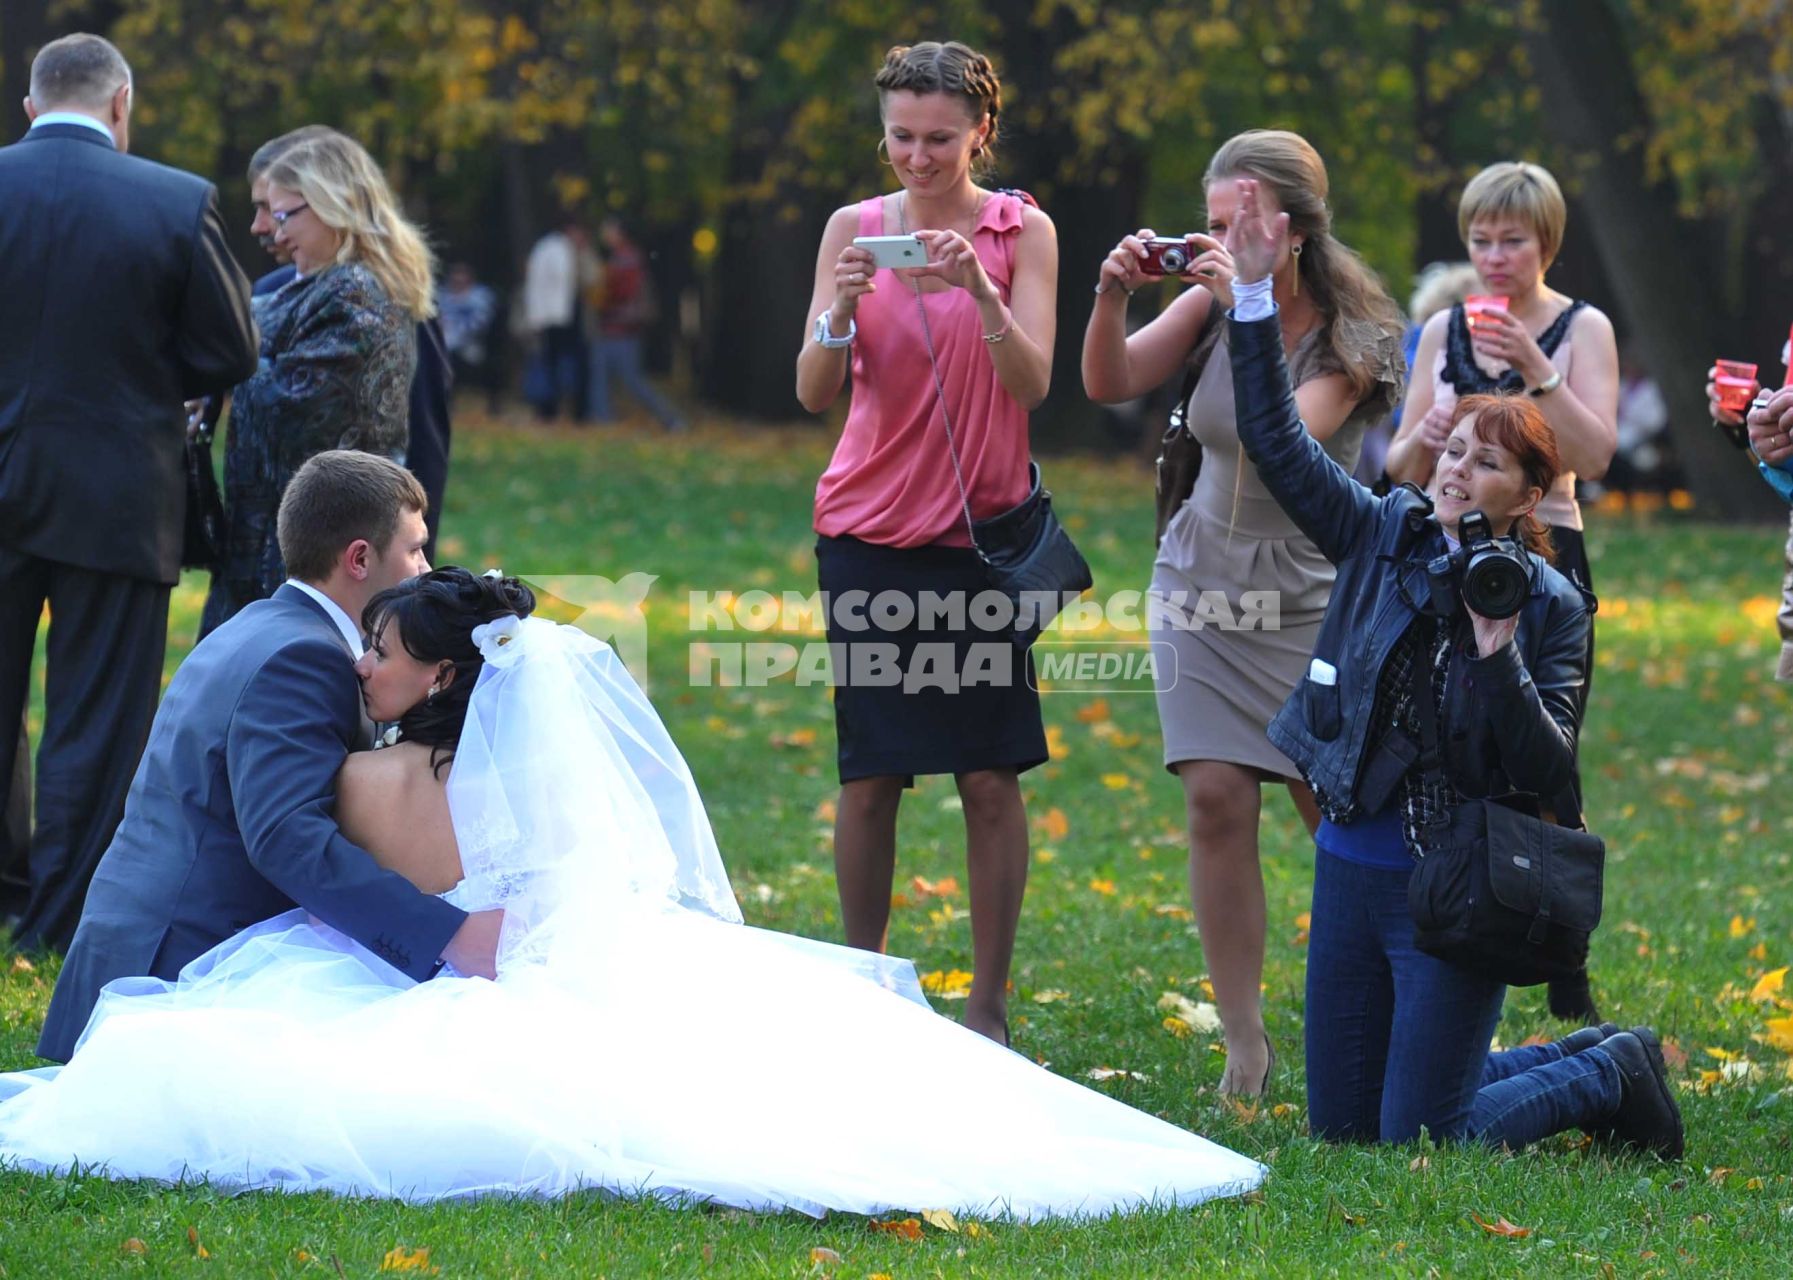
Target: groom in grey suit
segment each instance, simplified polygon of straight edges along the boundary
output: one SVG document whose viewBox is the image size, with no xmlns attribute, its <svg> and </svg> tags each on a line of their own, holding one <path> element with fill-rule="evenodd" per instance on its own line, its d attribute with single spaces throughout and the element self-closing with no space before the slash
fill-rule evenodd
<svg viewBox="0 0 1793 1280">
<path fill-rule="evenodd" d="M 69 1059 L 106 982 L 131 975 L 173 979 L 187 963 L 247 926 L 299 905 L 416 980 L 427 979 L 446 961 L 462 973 L 491 976 L 502 911 L 467 913 L 419 890 L 344 837 L 334 819 L 334 780 L 346 754 L 369 738 L 354 663 L 361 653 L 358 615 L 376 592 L 426 569 L 425 493 L 411 474 L 381 456 L 332 450 L 308 460 L 288 485 L 278 513 L 278 539 L 291 579 L 269 599 L 252 604 L 198 645 L 178 670 L 159 708 L 117 832 L 99 864 L 49 1009 L 37 1053 L 58 1062 Z"/>
</svg>

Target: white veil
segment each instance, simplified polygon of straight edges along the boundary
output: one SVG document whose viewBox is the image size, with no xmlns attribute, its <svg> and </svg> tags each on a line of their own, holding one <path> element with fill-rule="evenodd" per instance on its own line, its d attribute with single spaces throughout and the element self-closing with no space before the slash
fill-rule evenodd
<svg viewBox="0 0 1793 1280">
<path fill-rule="evenodd" d="M 736 924 L 742 919 L 691 772 L 651 704 L 610 647 L 572 626 L 508 616 L 474 630 L 484 658 L 446 788 L 465 878 L 448 899 L 469 911 L 501 905 L 507 912 L 498 964 L 505 969 L 545 959 L 561 929 L 551 926 L 557 913 L 574 928 L 595 928 L 619 910 L 681 906 Z"/>
</svg>

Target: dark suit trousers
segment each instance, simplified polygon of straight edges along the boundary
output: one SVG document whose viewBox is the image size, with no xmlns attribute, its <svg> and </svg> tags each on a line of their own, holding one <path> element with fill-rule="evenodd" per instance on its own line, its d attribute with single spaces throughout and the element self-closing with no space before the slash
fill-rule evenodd
<svg viewBox="0 0 1793 1280">
<path fill-rule="evenodd" d="M 48 561 L 0 545 L 0 726 L 0 778 L 11 778 L 18 741 L 13 732 L 26 703 L 37 624 L 46 601 L 52 615 L 47 637 L 45 721 L 37 758 L 35 835 L 28 856 L 29 898 L 13 941 L 18 947 L 67 950 L 79 920 L 89 882 L 122 817 L 129 786 L 146 743 L 159 697 L 166 642 L 169 586 Z"/>
</svg>

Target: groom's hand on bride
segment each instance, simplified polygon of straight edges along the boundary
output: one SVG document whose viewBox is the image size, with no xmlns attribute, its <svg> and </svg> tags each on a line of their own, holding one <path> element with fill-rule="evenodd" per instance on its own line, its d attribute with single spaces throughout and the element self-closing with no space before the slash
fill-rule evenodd
<svg viewBox="0 0 1793 1280">
<path fill-rule="evenodd" d="M 450 940 L 442 954 L 441 959 L 462 975 L 496 978 L 495 959 L 504 917 L 503 909 L 491 909 L 470 913 Z"/>
</svg>

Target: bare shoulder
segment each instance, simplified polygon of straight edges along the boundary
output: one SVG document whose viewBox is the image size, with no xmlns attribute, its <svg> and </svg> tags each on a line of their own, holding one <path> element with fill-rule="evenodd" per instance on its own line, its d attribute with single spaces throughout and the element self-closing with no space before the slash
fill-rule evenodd
<svg viewBox="0 0 1793 1280">
<path fill-rule="evenodd" d="M 435 782 L 430 765 L 430 749 L 419 744 L 401 743 L 387 749 L 355 752 L 346 757 L 337 780 L 338 820 L 346 832 L 363 834 L 382 829 L 395 813 L 416 807 L 419 788 Z"/>
<path fill-rule="evenodd" d="M 386 868 L 399 872 L 427 893 L 444 893 L 461 879 L 461 871 L 446 794 L 446 770 L 439 777 L 431 767 L 431 749 L 419 744 L 401 743 L 384 750 L 355 753 L 346 760 L 338 778 L 337 822 L 344 834 Z"/>
<path fill-rule="evenodd" d="M 1022 212 L 1022 236 L 1055 238 L 1056 234 L 1055 226 L 1048 214 L 1038 207 L 1024 202 Z"/>
<path fill-rule="evenodd" d="M 1602 310 L 1590 303 L 1580 309 L 1570 323 L 1570 336 L 1572 341 L 1604 341 L 1616 345 L 1615 331 L 1611 320 Z"/>
</svg>

